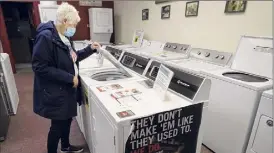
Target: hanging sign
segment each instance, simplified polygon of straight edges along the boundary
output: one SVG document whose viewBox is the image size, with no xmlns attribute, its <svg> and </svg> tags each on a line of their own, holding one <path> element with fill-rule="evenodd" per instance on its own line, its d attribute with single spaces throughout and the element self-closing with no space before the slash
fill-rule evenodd
<svg viewBox="0 0 274 153">
<path fill-rule="evenodd" d="M 79 5 L 82 6 L 96 6 L 101 7 L 102 5 L 102 1 L 87 0 L 79 0 Z"/>
<path fill-rule="evenodd" d="M 162 100 L 164 101 L 166 98 L 166 93 L 168 89 L 169 85 L 174 74 L 172 71 L 163 65 L 161 64 L 159 69 L 158 72 L 157 76 L 155 80 L 154 86 L 153 87 L 159 95 Z"/>
<path fill-rule="evenodd" d="M 203 103 L 196 104 L 169 111 L 163 112 L 131 121 L 132 128 L 126 143 L 125 148 L 125 153 L 195 153 L 196 151 L 199 132 L 202 117 Z"/>
</svg>

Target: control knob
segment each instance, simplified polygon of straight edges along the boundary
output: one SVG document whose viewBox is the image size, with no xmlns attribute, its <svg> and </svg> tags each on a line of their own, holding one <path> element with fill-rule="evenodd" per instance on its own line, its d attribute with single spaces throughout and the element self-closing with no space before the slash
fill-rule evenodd
<svg viewBox="0 0 274 153">
<path fill-rule="evenodd" d="M 219 57 L 219 55 L 218 55 L 214 58 L 218 59 Z"/>
<path fill-rule="evenodd" d="M 220 56 L 220 58 L 222 61 L 225 57 L 224 56 Z"/>
<path fill-rule="evenodd" d="M 173 49 L 176 49 L 177 47 L 178 46 L 173 46 Z"/>
<path fill-rule="evenodd" d="M 211 54 L 207 52 L 205 55 L 205 57 L 209 57 L 210 55 Z"/>
<path fill-rule="evenodd" d="M 201 52 L 200 51 L 196 54 L 201 55 Z"/>
</svg>

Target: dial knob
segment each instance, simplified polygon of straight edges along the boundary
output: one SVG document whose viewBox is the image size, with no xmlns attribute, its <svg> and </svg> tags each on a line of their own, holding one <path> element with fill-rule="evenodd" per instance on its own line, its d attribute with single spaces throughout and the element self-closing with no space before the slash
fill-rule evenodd
<svg viewBox="0 0 274 153">
<path fill-rule="evenodd" d="M 171 45 L 169 45 L 169 48 L 171 48 Z"/>
<path fill-rule="evenodd" d="M 219 55 L 218 55 L 214 57 L 217 58 L 215 59 L 219 58 Z"/>
<path fill-rule="evenodd" d="M 181 50 L 184 50 L 184 47 L 182 47 Z"/>
<path fill-rule="evenodd" d="M 211 54 L 207 52 L 205 55 L 205 57 L 209 57 L 210 55 Z"/>
<path fill-rule="evenodd" d="M 168 47 L 170 45 L 166 44 L 165 47 Z"/>
<path fill-rule="evenodd" d="M 196 54 L 201 55 L 201 52 L 200 51 Z"/>
<path fill-rule="evenodd" d="M 177 47 L 178 46 L 173 46 L 173 49 L 176 49 Z"/>
<path fill-rule="evenodd" d="M 222 61 L 225 57 L 224 56 L 220 56 L 220 58 Z"/>
</svg>

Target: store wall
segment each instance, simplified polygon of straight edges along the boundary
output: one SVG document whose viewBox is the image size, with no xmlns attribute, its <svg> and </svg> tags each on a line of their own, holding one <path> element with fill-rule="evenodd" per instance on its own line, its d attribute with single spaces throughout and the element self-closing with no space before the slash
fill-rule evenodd
<svg viewBox="0 0 274 153">
<path fill-rule="evenodd" d="M 158 4 L 156 5 L 154 1 L 114 1 L 114 7 L 116 42 L 130 43 L 135 29 L 143 29 L 145 32 L 145 39 L 152 40 L 175 42 L 180 43 L 190 44 L 194 47 L 213 49 L 228 52 L 234 52 L 241 35 L 268 36 L 272 36 L 272 8 L 271 1 L 248 1 L 245 13 L 235 14 L 224 14 L 225 5 L 226 1 L 200 1 L 198 15 L 197 17 L 185 17 L 185 1 L 170 2 Z M 161 20 L 161 7 L 166 5 L 171 5 L 171 14 L 170 19 Z M 145 21 L 142 21 L 142 9 L 149 9 L 149 20 Z"/>
</svg>

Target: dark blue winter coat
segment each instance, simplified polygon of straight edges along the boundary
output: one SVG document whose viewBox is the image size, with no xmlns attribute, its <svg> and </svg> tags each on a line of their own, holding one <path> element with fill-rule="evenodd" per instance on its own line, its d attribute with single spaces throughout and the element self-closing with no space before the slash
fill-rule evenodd
<svg viewBox="0 0 274 153">
<path fill-rule="evenodd" d="M 53 22 L 49 22 L 40 24 L 37 29 L 37 34 L 35 40 L 33 51 L 32 62 L 32 67 L 35 75 L 34 78 L 34 85 L 33 102 L 34 112 L 41 116 L 49 119 L 60 120 L 64 120 L 73 117 L 77 116 L 77 102 L 81 104 L 82 99 L 80 82 L 78 88 L 73 88 L 73 78 L 75 74 L 74 67 L 70 53 L 68 47 L 64 44 L 60 38 L 56 29 Z M 78 57 L 76 63 L 79 68 L 79 61 L 83 60 L 95 52 L 96 52 L 96 49 L 93 49 L 89 46 L 85 48 L 76 52 Z M 73 45 L 71 41 L 72 47 Z"/>
</svg>

